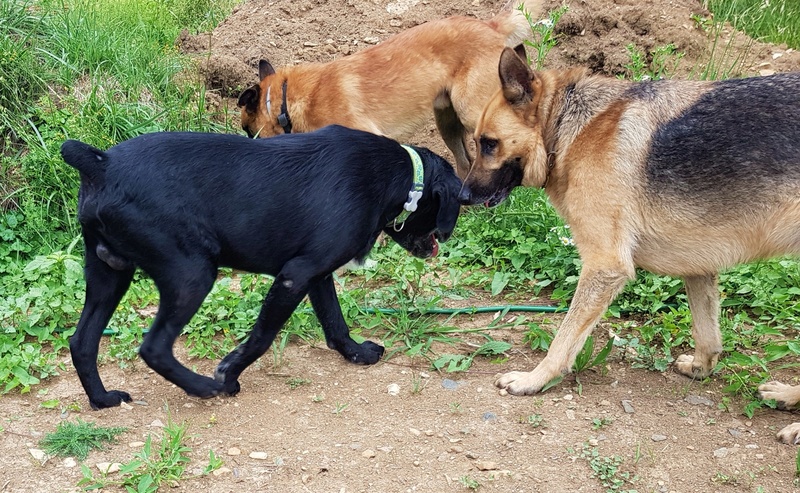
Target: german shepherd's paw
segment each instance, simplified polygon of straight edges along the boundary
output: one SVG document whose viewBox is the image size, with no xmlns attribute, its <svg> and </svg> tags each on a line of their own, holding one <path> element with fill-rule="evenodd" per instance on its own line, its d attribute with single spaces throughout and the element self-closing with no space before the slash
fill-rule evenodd
<svg viewBox="0 0 800 493">
<path fill-rule="evenodd" d="M 776 400 L 778 409 L 787 410 L 797 405 L 800 398 L 800 386 L 793 386 L 775 381 L 760 385 L 758 389 L 759 397 L 764 400 L 771 399 Z"/>
<path fill-rule="evenodd" d="M 782 442 L 791 445 L 800 445 L 800 423 L 794 423 L 785 427 L 776 434 L 777 438 Z"/>
<path fill-rule="evenodd" d="M 508 393 L 519 396 L 536 394 L 550 381 L 558 376 L 558 374 L 550 375 L 538 367 L 530 372 L 526 372 L 514 371 L 499 375 L 495 382 L 496 387 L 506 390 Z"/>
<path fill-rule="evenodd" d="M 678 372 L 692 379 L 703 379 L 707 377 L 712 373 L 713 365 L 705 365 L 698 361 L 695 361 L 695 356 L 683 354 L 685 355 L 679 355 L 676 359 L 675 365 Z"/>
</svg>

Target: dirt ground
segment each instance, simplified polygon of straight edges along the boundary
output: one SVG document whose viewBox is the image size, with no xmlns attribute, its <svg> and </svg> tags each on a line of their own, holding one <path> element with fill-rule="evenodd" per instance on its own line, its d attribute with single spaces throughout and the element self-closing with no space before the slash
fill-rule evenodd
<svg viewBox="0 0 800 493">
<path fill-rule="evenodd" d="M 268 356 L 243 374 L 239 396 L 203 401 L 189 397 L 138 362 L 123 371 L 111 363 L 100 368 L 107 387 L 129 390 L 136 403 L 120 408 L 92 412 L 67 356 L 65 372 L 26 395 L 5 395 L 0 406 L 3 431 L 0 492 L 60 492 L 73 491 L 82 474 L 74 462 L 60 458 L 35 459 L 29 451 L 66 416 L 129 429 L 115 446 L 91 454 L 85 463 L 95 471 L 97 462 L 129 462 L 149 433 L 158 437 L 161 422 L 186 422 L 189 429 L 192 462 L 188 472 L 198 473 L 207 463 L 210 448 L 225 461 L 223 473 L 184 480 L 168 491 L 244 492 L 432 492 L 478 490 L 509 492 L 784 492 L 799 490 L 793 482 L 797 448 L 778 443 L 774 432 L 798 418 L 787 413 L 761 409 L 752 420 L 740 415 L 741 403 L 733 401 L 733 412 L 721 410 L 723 382 L 694 383 L 669 370 L 665 374 L 633 368 L 613 352 L 606 370 L 582 372 L 579 383 L 573 376 L 538 397 L 501 396 L 491 384 L 497 372 L 532 368 L 544 355 L 526 348 L 518 331 L 492 335 L 515 344 L 501 366 L 479 358 L 467 373 L 441 374 L 399 356 L 370 367 L 353 366 L 323 346 L 293 343 L 286 349 L 282 366 L 275 368 Z M 217 106 L 232 108 L 240 90 L 255 82 L 258 59 L 267 58 L 276 65 L 328 60 L 346 55 L 427 20 L 456 14 L 490 18 L 506 0 L 322 0 L 272 1 L 253 0 L 240 5 L 213 33 L 185 33 L 177 42 L 184 51 L 195 55 Z M 545 64 L 552 69 L 581 63 L 608 75 L 624 72 L 626 44 L 633 43 L 646 50 L 669 43 L 686 53 L 678 70 L 679 76 L 689 74 L 708 58 L 709 37 L 696 26 L 690 15 L 709 16 L 697 1 L 573 0 L 557 31 L 563 36 Z M 740 69 L 744 74 L 800 70 L 800 54 L 785 48 L 754 43 Z M 621 458 L 614 478 L 628 472 L 635 480 L 611 490 L 581 455 L 582 449 L 596 450 L 599 458 Z M 432 121 L 414 140 L 447 156 Z M 217 362 L 191 359 L 178 347 L 178 357 L 201 373 L 211 374 Z M 42 409 L 39 404 L 48 398 L 81 405 L 81 412 Z M 490 314 L 455 319 L 466 327 L 486 327 Z M 560 315 L 539 318 L 544 327 L 559 323 Z M 292 390 L 289 379 L 307 382 Z M 398 385 L 398 395 L 388 392 L 392 384 Z M 252 452 L 262 452 L 266 458 L 251 458 Z M 548 10 L 561 2 L 545 1 Z M 239 127 L 234 113 L 231 127 Z"/>
</svg>

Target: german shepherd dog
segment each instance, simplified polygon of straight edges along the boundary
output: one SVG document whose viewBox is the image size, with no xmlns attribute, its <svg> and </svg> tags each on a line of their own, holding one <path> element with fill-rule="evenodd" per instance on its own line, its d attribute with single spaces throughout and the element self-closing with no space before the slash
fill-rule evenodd
<svg viewBox="0 0 800 493">
<path fill-rule="evenodd" d="M 339 124 L 403 141 L 409 138 L 427 122 L 432 110 L 440 135 L 454 156 L 460 177 L 466 174 L 471 159 L 467 145 L 482 109 L 499 87 L 495 73 L 500 53 L 504 46 L 515 46 L 523 53 L 522 41 L 531 35 L 530 25 L 521 10 L 507 8 L 488 21 L 464 17 L 451 17 L 425 23 L 402 32 L 379 44 L 327 63 L 310 63 L 276 69 L 265 59 L 259 62 L 259 83 L 243 91 L 238 100 L 241 111 L 241 125 L 249 136 L 267 137 L 292 132 L 308 132 L 330 124 Z M 530 0 L 529 4 L 541 3 Z"/>
<path fill-rule="evenodd" d="M 69 345 L 74 365 L 93 409 L 112 407 L 132 398 L 127 392 L 105 390 L 97 369 L 98 347 L 102 332 L 130 284 L 137 267 L 153 278 L 160 294 L 159 309 L 138 353 L 152 369 L 193 396 L 235 395 L 240 389 L 238 376 L 268 349 L 278 331 L 307 294 L 319 319 L 329 347 L 353 363 L 372 364 L 380 360 L 385 348 L 368 340 L 358 344 L 350 336 L 337 299 L 332 272 L 353 258 L 364 260 L 382 231 L 414 255 L 424 259 L 437 253 L 437 240 L 447 241 L 455 226 L 461 205 L 458 201 L 461 182 L 448 162 L 425 148 L 405 148 L 388 138 L 333 125 L 316 132 L 258 140 L 236 135 L 175 132 L 154 133 L 137 137 L 103 151 L 74 140 L 65 142 L 60 150 L 65 161 L 80 171 L 79 215 L 85 246 L 86 298 L 84 308 Z M 219 265 L 276 276 L 248 339 L 223 359 L 212 378 L 199 375 L 180 364 L 173 355 L 173 343 L 212 289 Z"/>
<path fill-rule="evenodd" d="M 479 151 L 460 196 L 463 203 L 497 205 L 517 186 L 543 187 L 553 205 L 570 227 L 583 264 L 574 298 L 545 358 L 530 372 L 511 372 L 500 376 L 495 385 L 517 395 L 537 393 L 553 378 L 569 372 L 589 333 L 638 267 L 655 273 L 683 277 L 692 315 L 695 355 L 681 355 L 675 363 L 680 374 L 702 379 L 713 371 L 722 348 L 719 321 L 718 271 L 740 263 L 800 252 L 800 73 L 713 82 L 679 81 L 631 82 L 587 74 L 585 69 L 534 72 L 510 49 L 501 54 L 499 69 L 501 87 L 480 116 L 474 136 Z M 762 394 L 790 406 L 800 401 L 800 388 L 772 383 L 761 387 Z M 797 442 L 800 432 L 799 423 L 781 439 Z"/>
</svg>

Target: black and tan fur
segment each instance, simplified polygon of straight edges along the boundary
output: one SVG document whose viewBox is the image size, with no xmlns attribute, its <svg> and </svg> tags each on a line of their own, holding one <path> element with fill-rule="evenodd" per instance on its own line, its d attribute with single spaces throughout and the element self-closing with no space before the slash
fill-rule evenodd
<svg viewBox="0 0 800 493">
<path fill-rule="evenodd" d="M 239 98 L 242 128 L 251 136 L 266 137 L 292 132 L 308 132 L 330 124 L 338 124 L 405 141 L 424 126 L 433 114 L 437 128 L 445 143 L 454 155 L 458 172 L 462 177 L 468 171 L 471 158 L 467 146 L 482 108 L 499 87 L 495 74 L 500 51 L 507 45 L 525 51 L 521 44 L 531 33 L 530 25 L 523 14 L 509 3 L 499 14 L 488 20 L 457 16 L 434 20 L 403 31 L 376 45 L 327 63 L 307 63 L 275 69 L 267 60 L 261 60 L 259 67 L 260 82 L 244 91 Z M 518 1 L 528 12 L 541 10 L 541 0 Z M 279 115 L 287 115 L 292 127 L 279 124 Z"/>
<path fill-rule="evenodd" d="M 568 372 L 591 331 L 616 296 L 639 268 L 683 278 L 693 319 L 694 355 L 681 355 L 675 363 L 679 372 L 700 379 L 712 373 L 722 348 L 719 326 L 718 271 L 740 263 L 800 252 L 800 73 L 713 82 L 685 81 L 630 82 L 586 74 L 585 69 L 533 72 L 510 50 L 503 51 L 499 68 L 502 89 L 491 99 L 476 127 L 475 138 L 479 151 L 461 197 L 462 202 L 496 205 L 516 186 L 543 187 L 555 208 L 570 226 L 583 264 L 579 282 L 568 312 L 544 360 L 532 372 L 512 372 L 501 376 L 495 384 L 513 394 L 534 394 L 555 377 Z M 775 383 L 762 386 L 762 394 L 791 406 L 800 401 L 800 388 Z M 800 423 L 780 435 L 783 441 L 798 442 Z"/>
</svg>

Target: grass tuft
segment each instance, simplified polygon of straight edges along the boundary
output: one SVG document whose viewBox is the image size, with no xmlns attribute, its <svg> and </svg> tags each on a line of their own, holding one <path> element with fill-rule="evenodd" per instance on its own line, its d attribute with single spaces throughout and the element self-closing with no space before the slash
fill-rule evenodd
<svg viewBox="0 0 800 493">
<path fill-rule="evenodd" d="M 123 427 L 99 427 L 94 423 L 85 422 L 80 419 L 75 422 L 64 421 L 59 423 L 55 432 L 47 434 L 38 444 L 50 455 L 75 457 L 80 460 L 85 460 L 91 450 L 98 449 L 103 449 L 106 444 L 115 442 L 117 436 L 128 430 Z"/>
</svg>

